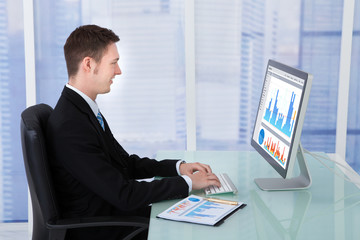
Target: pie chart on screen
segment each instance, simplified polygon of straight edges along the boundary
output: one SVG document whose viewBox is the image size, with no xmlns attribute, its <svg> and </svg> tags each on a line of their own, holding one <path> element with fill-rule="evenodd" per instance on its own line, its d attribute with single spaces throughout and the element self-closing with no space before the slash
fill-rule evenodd
<svg viewBox="0 0 360 240">
<path fill-rule="evenodd" d="M 264 129 L 261 129 L 259 133 L 259 139 L 258 140 L 260 145 L 262 145 L 264 141 L 265 136 L 265 132 Z"/>
</svg>

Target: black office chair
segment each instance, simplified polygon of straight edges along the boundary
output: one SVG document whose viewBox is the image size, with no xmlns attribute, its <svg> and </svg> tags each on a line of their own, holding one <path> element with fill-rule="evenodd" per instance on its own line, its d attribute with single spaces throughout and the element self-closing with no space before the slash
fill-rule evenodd
<svg viewBox="0 0 360 240">
<path fill-rule="evenodd" d="M 67 229 L 76 228 L 92 227 L 111 226 L 119 226 L 134 227 L 135 230 L 123 239 L 130 239 L 142 232 L 148 229 L 148 218 L 140 217 L 99 217 L 75 219 L 62 219 L 59 210 L 53 185 L 51 174 L 49 170 L 48 158 L 46 150 L 46 143 L 44 133 L 48 119 L 53 109 L 49 106 L 45 104 L 38 104 L 24 110 L 21 115 L 21 136 L 23 155 L 25 168 L 31 197 L 33 213 L 33 227 L 32 240 L 64 240 Z"/>
</svg>

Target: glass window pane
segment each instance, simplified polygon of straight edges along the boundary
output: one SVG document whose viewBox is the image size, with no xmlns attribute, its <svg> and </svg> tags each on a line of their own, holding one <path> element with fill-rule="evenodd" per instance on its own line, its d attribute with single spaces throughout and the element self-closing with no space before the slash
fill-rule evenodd
<svg viewBox="0 0 360 240">
<path fill-rule="evenodd" d="M 55 106 L 64 86 L 67 82 L 67 73 L 63 50 L 63 46 L 65 43 L 67 37 L 75 28 L 81 24 L 81 1 L 77 0 L 73 1 L 66 1 L 64 0 L 58 1 L 35 0 L 34 3 L 34 17 L 35 39 L 36 80 L 37 100 L 38 103 L 45 103 L 53 107 Z"/>
<path fill-rule="evenodd" d="M 333 152 L 335 148 L 335 137 L 338 77 L 340 54 L 340 46 L 342 19 L 342 1 L 319 1 L 301 0 L 293 1 L 279 0 L 257 1 L 229 1 L 225 2 L 197 0 L 195 6 L 196 46 L 196 59 L 197 101 L 198 106 L 197 111 L 197 145 L 199 150 L 244 150 L 251 149 L 250 142 L 254 120 L 258 105 L 266 64 L 270 58 L 313 74 L 314 78 L 312 90 L 303 130 L 302 143 L 307 150 Z"/>
<path fill-rule="evenodd" d="M 14 0 L 12 1 L 0 0 L 0 99 L 0 196 L 0 222 L 23 221 L 27 221 L 27 185 L 21 148 L 20 127 L 20 118 L 21 112 L 26 108 L 25 87 L 25 74 L 24 51 L 23 19 L 22 0 Z"/>
<path fill-rule="evenodd" d="M 335 152 L 335 144 L 338 85 L 339 73 L 342 18 L 343 4 L 343 0 L 331 1 L 315 1 L 307 0 L 302 2 L 302 22 L 300 40 L 300 68 L 310 73 L 314 76 L 310 98 L 303 128 L 302 139 L 303 146 L 309 150 L 316 151 Z"/>
<path fill-rule="evenodd" d="M 250 124 L 249 119 L 251 112 L 251 92 L 248 92 L 252 85 L 247 79 L 252 72 L 252 65 L 247 61 L 241 58 L 248 58 L 252 50 L 259 43 L 258 39 L 250 39 L 242 34 L 242 12 L 241 8 L 246 5 L 239 1 L 226 1 L 224 2 L 203 0 L 195 1 L 195 52 L 197 91 L 197 148 L 200 150 L 218 150 L 239 149 L 239 145 L 246 146 L 246 136 L 249 132 L 246 126 Z M 255 55 L 252 60 L 262 65 L 262 59 Z M 254 5 L 250 3 L 249 10 L 253 9 Z"/>
<path fill-rule="evenodd" d="M 346 161 L 352 166 L 354 170 L 360 173 L 360 162 L 359 158 L 360 152 L 359 146 L 360 146 L 360 93 L 360 71 L 359 67 L 360 61 L 360 5 L 359 1 L 355 1 L 355 7 L 354 24 L 352 44 L 351 74 L 350 82 L 349 95 L 348 115 L 347 138 L 346 147 L 347 145 L 346 154 Z"/>
</svg>

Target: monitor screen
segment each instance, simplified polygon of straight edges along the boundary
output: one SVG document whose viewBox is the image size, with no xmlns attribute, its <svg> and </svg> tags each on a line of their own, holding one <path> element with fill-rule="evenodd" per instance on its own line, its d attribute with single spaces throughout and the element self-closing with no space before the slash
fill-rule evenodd
<svg viewBox="0 0 360 240">
<path fill-rule="evenodd" d="M 304 72 L 275 61 L 269 60 L 266 71 L 261 95 L 251 141 L 251 144 L 261 155 L 283 178 L 290 177 L 296 158 L 298 148 L 300 141 L 300 137 L 305 114 L 310 91 L 312 78 L 310 74 Z"/>
</svg>

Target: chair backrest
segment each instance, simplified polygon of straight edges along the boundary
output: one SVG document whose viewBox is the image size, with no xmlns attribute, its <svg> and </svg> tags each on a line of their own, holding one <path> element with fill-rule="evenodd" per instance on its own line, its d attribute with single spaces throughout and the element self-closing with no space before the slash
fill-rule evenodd
<svg viewBox="0 0 360 240">
<path fill-rule="evenodd" d="M 21 115 L 21 137 L 24 163 L 31 197 L 33 213 L 33 239 L 47 239 L 48 231 L 46 228 L 46 223 L 58 219 L 59 215 L 52 179 L 49 167 L 45 135 L 47 122 L 50 115 L 53 110 L 51 107 L 45 104 L 37 104 L 39 105 L 32 106 L 24 110 Z"/>
</svg>

